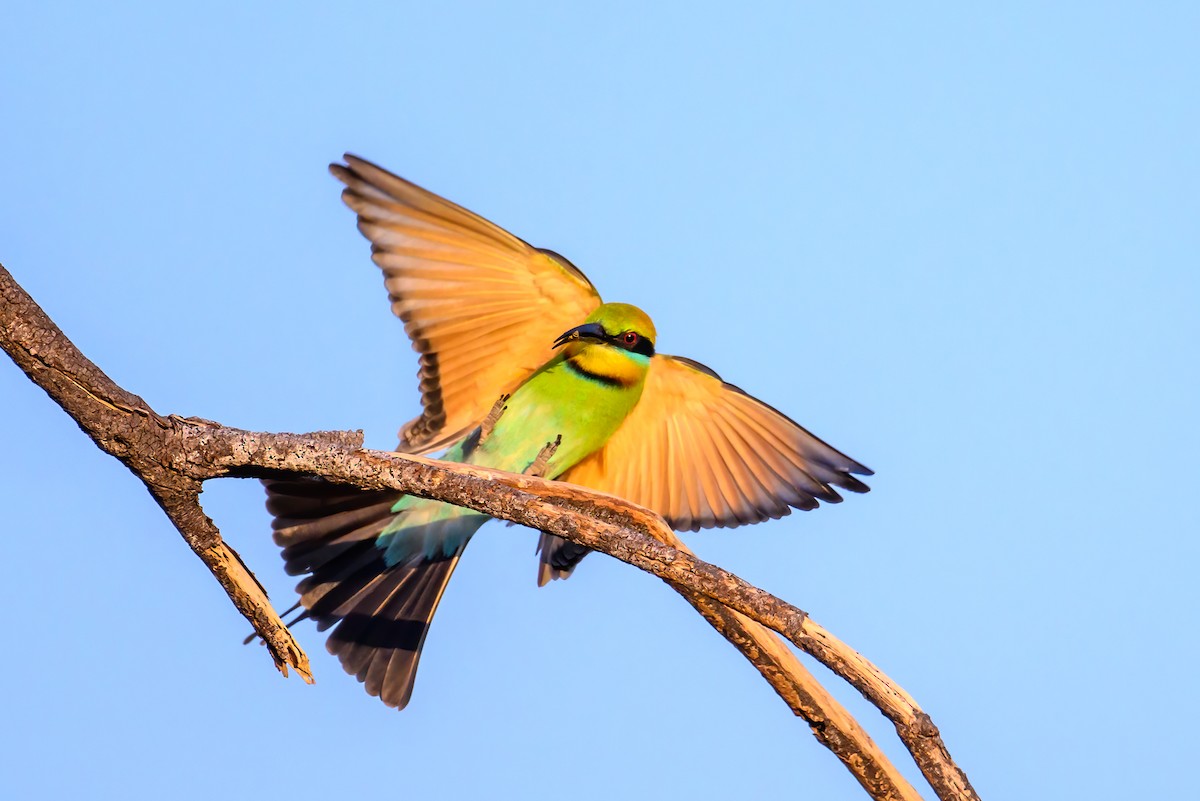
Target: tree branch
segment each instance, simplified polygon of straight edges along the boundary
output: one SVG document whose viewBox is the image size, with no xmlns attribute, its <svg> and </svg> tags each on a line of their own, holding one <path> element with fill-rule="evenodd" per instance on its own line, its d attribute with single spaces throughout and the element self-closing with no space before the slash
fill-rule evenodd
<svg viewBox="0 0 1200 801">
<path fill-rule="evenodd" d="M 308 659 L 267 601 L 265 592 L 235 552 L 225 544 L 198 502 L 201 482 L 215 477 L 267 477 L 281 473 L 311 475 L 368 489 L 391 489 L 473 508 L 491 516 L 531 526 L 605 553 L 663 578 L 750 660 L 796 714 L 807 720 L 816 737 L 836 754 L 874 799 L 914 799 L 919 797 L 848 714 L 765 627 L 775 630 L 849 682 L 888 717 L 940 799 L 978 799 L 964 773 L 953 763 L 936 727 L 911 698 L 880 671 L 797 608 L 692 555 L 658 516 L 623 500 L 564 483 L 407 455 L 361 450 L 362 432 L 321 432 L 303 435 L 250 432 L 199 419 L 157 415 L 142 399 L 123 390 L 83 356 L 0 265 L 0 344 L 35 384 L 41 386 L 102 449 L 121 460 L 138 477 L 266 643 L 277 667 L 286 675 L 290 666 L 310 682 Z"/>
</svg>

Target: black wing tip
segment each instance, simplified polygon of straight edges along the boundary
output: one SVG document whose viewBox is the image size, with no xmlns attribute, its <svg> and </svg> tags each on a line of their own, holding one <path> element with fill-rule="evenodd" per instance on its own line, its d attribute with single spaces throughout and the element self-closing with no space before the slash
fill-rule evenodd
<svg viewBox="0 0 1200 801">
<path fill-rule="evenodd" d="M 729 529 L 758 524 L 788 516 L 795 510 L 806 512 L 818 509 L 823 504 L 841 504 L 846 499 L 829 485 L 818 483 L 820 490 L 793 488 L 797 491 L 789 497 L 780 498 L 781 506 L 773 508 L 755 507 L 740 512 L 740 517 L 718 517 L 707 515 L 698 517 L 684 516 L 679 517 L 665 516 L 667 522 L 673 530 L 684 532 L 696 532 L 709 529 Z M 843 470 L 838 479 L 831 483 L 838 488 L 861 494 L 870 492 L 870 487 Z"/>
<path fill-rule="evenodd" d="M 836 485 L 843 489 L 860 494 L 864 494 L 871 491 L 870 486 L 847 473 L 843 473 Z M 873 475 L 869 473 L 862 475 Z"/>
<path fill-rule="evenodd" d="M 705 515 L 697 518 L 664 516 L 664 518 L 670 527 L 676 531 L 698 532 L 702 530 L 719 529 L 730 529 L 759 524 L 771 520 L 777 520 L 790 515 L 794 508 L 806 511 L 820 505 L 811 498 L 807 505 L 801 505 L 802 502 L 786 505 L 782 503 L 777 507 L 765 508 L 757 506 L 742 510 L 737 513 L 742 516 L 724 517 Z"/>
<path fill-rule="evenodd" d="M 369 160 L 357 156 L 347 151 L 343 156 L 343 162 L 331 162 L 328 167 L 330 173 L 341 182 L 349 186 L 356 181 L 363 182 L 371 186 L 377 186 L 379 176 L 395 179 L 408 183 L 391 172 Z"/>
<path fill-rule="evenodd" d="M 329 171 L 335 178 L 347 185 L 356 179 L 364 179 L 363 171 L 372 169 L 381 170 L 378 166 L 367 160 L 346 151 L 343 155 L 343 162 L 331 162 L 328 166 Z"/>
<path fill-rule="evenodd" d="M 334 162 L 330 164 L 330 169 L 341 169 L 353 171 L 361 166 L 374 167 L 378 167 L 374 163 L 351 152 L 347 151 L 342 154 L 342 162 Z"/>
</svg>

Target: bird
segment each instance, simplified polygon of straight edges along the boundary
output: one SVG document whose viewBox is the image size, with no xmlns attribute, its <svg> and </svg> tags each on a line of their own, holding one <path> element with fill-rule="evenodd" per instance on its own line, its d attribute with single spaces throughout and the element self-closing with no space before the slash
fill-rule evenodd
<svg viewBox="0 0 1200 801">
<path fill-rule="evenodd" d="M 656 352 L 657 329 L 646 312 L 630 304 L 605 302 L 583 272 L 557 252 L 532 246 L 482 217 L 353 154 L 329 166 L 382 274 L 391 304 L 418 355 L 421 413 L 400 429 L 397 453 L 442 454 L 442 459 L 558 479 L 625 498 L 658 513 L 677 531 L 752 524 L 843 500 L 837 489 L 865 493 L 871 470 L 828 445 L 782 413 L 726 381 L 699 362 Z M 289 574 L 301 576 L 297 619 L 313 618 L 344 669 L 389 707 L 402 709 L 409 703 L 425 638 L 441 597 L 470 539 L 488 518 L 484 513 L 390 490 L 364 490 L 311 477 L 264 480 L 274 536 Z M 538 542 L 538 586 L 570 575 L 589 549 L 543 532 Z"/>
</svg>

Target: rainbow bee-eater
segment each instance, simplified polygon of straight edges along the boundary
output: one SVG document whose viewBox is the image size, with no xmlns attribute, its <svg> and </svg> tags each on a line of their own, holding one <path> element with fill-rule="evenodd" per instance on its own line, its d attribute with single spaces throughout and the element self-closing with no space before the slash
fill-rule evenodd
<svg viewBox="0 0 1200 801">
<path fill-rule="evenodd" d="M 871 471 L 695 361 L 655 353 L 656 329 L 646 313 L 629 304 L 605 303 L 581 271 L 553 251 L 535 248 L 486 220 L 367 161 L 348 155 L 330 170 L 345 185 L 343 200 L 358 216 L 358 228 L 371 243 L 373 260 L 382 269 L 393 312 L 401 319 L 418 355 L 422 414 L 401 428 L 398 452 L 429 454 L 444 450 L 444 459 L 517 472 L 531 471 L 620 496 L 658 512 L 678 531 L 749 524 L 842 500 L 834 487 L 865 493 L 869 488 L 851 474 L 870 475 Z M 409 702 L 422 645 L 440 598 L 467 543 L 488 517 L 472 510 L 389 491 L 364 491 L 316 480 L 267 481 L 268 507 L 289 574 L 308 574 L 298 586 L 302 611 L 323 629 L 334 626 L 327 645 L 346 669 L 389 705 L 402 708 Z M 538 584 L 569 575 L 588 550 L 551 535 L 540 535 Z"/>
</svg>

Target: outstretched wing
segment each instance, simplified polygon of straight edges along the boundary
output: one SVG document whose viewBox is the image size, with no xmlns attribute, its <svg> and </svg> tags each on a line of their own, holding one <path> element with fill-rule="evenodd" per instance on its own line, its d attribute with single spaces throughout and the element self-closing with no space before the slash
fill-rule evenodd
<svg viewBox="0 0 1200 801">
<path fill-rule="evenodd" d="M 331 173 L 346 185 L 341 198 L 358 216 L 358 228 L 372 244 L 372 258 L 383 271 L 394 313 L 401 318 L 418 356 L 422 414 L 401 428 L 399 450 L 422 453 L 435 451 L 460 438 L 483 419 L 501 394 L 509 392 L 553 355 L 552 342 L 562 332 L 581 323 L 601 302 L 598 292 L 579 270 L 555 253 L 533 247 L 486 220 L 371 163 L 348 154 L 345 165 L 331 164 Z"/>
<path fill-rule="evenodd" d="M 602 448 L 562 475 L 561 479 L 623 497 L 659 513 L 677 530 L 735 526 L 788 515 L 792 508 L 813 509 L 822 501 L 834 503 L 843 500 L 833 487 L 864 493 L 870 488 L 850 474 L 871 475 L 873 471 L 837 451 L 776 410 L 722 380 L 714 372 L 691 360 L 660 355 L 653 357 L 642 398 L 622 426 Z"/>
</svg>

